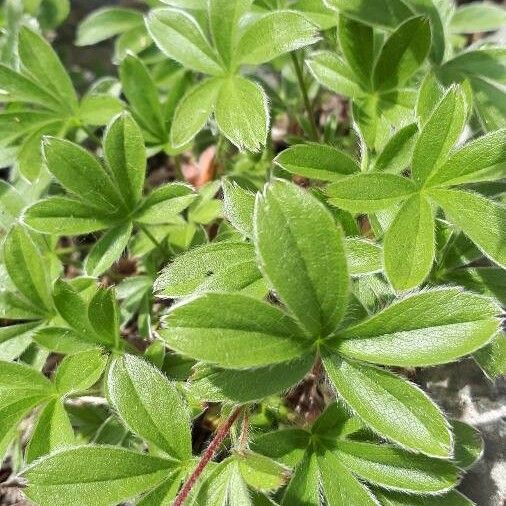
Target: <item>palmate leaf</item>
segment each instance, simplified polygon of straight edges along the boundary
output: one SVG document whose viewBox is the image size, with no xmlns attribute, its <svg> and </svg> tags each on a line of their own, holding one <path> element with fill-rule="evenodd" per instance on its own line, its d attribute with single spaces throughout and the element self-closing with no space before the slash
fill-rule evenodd
<svg viewBox="0 0 506 506">
<path fill-rule="evenodd" d="M 174 117 L 170 134 L 170 142 L 176 148 L 181 147 L 190 142 L 193 138 L 205 125 L 214 110 L 216 101 L 221 85 L 221 80 L 216 78 L 211 78 L 203 81 L 192 88 L 188 91 L 179 103 L 175 111 Z"/>
<path fill-rule="evenodd" d="M 447 158 L 451 148 L 455 145 L 463 130 L 467 116 L 466 106 L 464 97 L 459 87 L 451 87 L 433 112 L 423 127 L 421 131 L 414 149 L 412 163 L 412 169 L 413 177 L 419 184 L 423 184 L 435 169 Z"/>
<path fill-rule="evenodd" d="M 162 296 L 177 298 L 204 291 L 243 291 L 247 293 L 250 287 L 261 282 L 261 275 L 256 265 L 254 247 L 248 243 L 230 242 L 218 242 L 197 247 L 178 257 L 174 261 L 164 268 L 162 272 L 155 282 L 154 288 L 155 292 Z"/>
<path fill-rule="evenodd" d="M 19 33 L 19 40 L 18 47 L 20 59 L 23 67 L 23 71 L 46 89 L 50 91 L 53 96 L 57 98 L 62 108 L 67 108 L 71 113 L 76 111 L 78 101 L 77 96 L 71 80 L 61 62 L 51 47 L 42 37 L 26 27 L 22 27 Z"/>
<path fill-rule="evenodd" d="M 352 174 L 360 171 L 358 164 L 347 154 L 327 145 L 309 143 L 311 144 L 295 145 L 283 151 L 274 159 L 274 163 L 291 173 L 314 179 L 328 181 L 339 181 L 343 176 Z"/>
<path fill-rule="evenodd" d="M 435 226 L 433 212 L 429 203 L 423 195 L 417 194 L 406 201 L 402 206 L 387 231 L 384 238 L 384 261 L 386 274 L 393 287 L 397 290 L 406 290 L 417 286 L 423 282 L 430 272 L 434 260 L 435 248 L 434 230 Z"/>
<path fill-rule="evenodd" d="M 226 180 L 222 183 L 224 214 L 228 221 L 243 235 L 249 238 L 253 238 L 253 218 L 255 203 L 255 194 L 249 191 L 244 189 L 230 181 Z"/>
<path fill-rule="evenodd" d="M 360 440 L 359 431 L 363 426 L 339 404 L 332 402 L 309 429 L 290 428 L 262 434 L 253 439 L 252 446 L 253 450 L 294 468 L 294 475 L 283 497 L 283 504 L 303 504 L 318 505 L 319 491 L 325 496 L 329 504 L 351 504 L 345 501 L 348 496 L 361 498 L 361 502 L 352 504 L 378 504 L 378 493 L 382 494 L 381 489 L 373 488 L 373 495 L 363 482 L 390 490 L 396 490 L 411 494 L 440 494 L 454 487 L 459 479 L 459 470 L 457 466 L 447 461 L 412 453 L 383 443 Z M 339 481 L 335 476 L 339 470 Z M 459 446 L 458 451 L 465 448 Z"/>
<path fill-rule="evenodd" d="M 364 94 L 361 85 L 347 63 L 336 54 L 329 51 L 318 51 L 311 54 L 306 63 L 312 74 L 318 82 L 327 88 L 337 93 L 346 97 L 359 97 Z"/>
<path fill-rule="evenodd" d="M 240 0 L 233 2 L 229 2 L 226 0 L 212 0 L 208 2 L 208 11 L 210 27 L 213 42 L 216 49 L 225 66 L 228 67 L 233 59 L 239 36 L 239 21 L 251 6 L 252 0 Z"/>
<path fill-rule="evenodd" d="M 236 53 L 236 61 L 240 64 L 250 64 L 257 65 L 271 60 L 282 54 L 314 43 L 318 40 L 317 33 L 317 27 L 304 16 L 296 12 L 290 11 L 276 11 L 262 16 L 247 27 L 239 40 Z"/>
<path fill-rule="evenodd" d="M 160 335 L 173 349 L 186 356 L 225 368 L 240 369 L 265 366 L 287 361 L 304 355 L 311 348 L 312 343 L 294 321 L 280 309 L 257 299 L 238 294 L 208 293 L 186 303 L 175 307 L 165 320 L 165 328 L 160 331 Z M 246 351 L 243 346 L 245 342 L 249 343 Z"/>
<path fill-rule="evenodd" d="M 452 445 L 451 435 L 448 424 L 440 410 L 432 402 L 427 395 L 410 383 L 387 371 L 379 368 L 346 360 L 334 355 L 324 355 L 323 362 L 330 380 L 339 394 L 354 411 L 375 431 L 406 448 L 419 451 L 430 456 L 448 458 L 451 453 Z"/>
<path fill-rule="evenodd" d="M 107 397 L 125 424 L 133 431 L 154 444 L 174 459 L 180 460 L 186 463 L 191 456 L 190 414 L 175 384 L 171 383 L 156 369 L 143 360 L 130 355 L 125 356 L 114 360 L 108 372 L 107 385 Z"/>
<path fill-rule="evenodd" d="M 371 26 L 359 22 L 343 15 L 340 15 L 338 29 L 339 43 L 347 62 L 355 75 L 361 83 L 363 89 L 367 90 L 371 90 L 372 86 L 372 77 L 373 65 L 375 60 L 374 47 L 374 32 Z"/>
<path fill-rule="evenodd" d="M 336 328 L 344 314 L 348 292 L 348 275 L 343 242 L 343 233 L 330 214 L 318 200 L 296 186 L 280 180 L 276 180 L 267 186 L 262 196 L 258 198 L 255 211 L 255 238 L 259 267 L 274 290 L 295 317 L 314 338 L 327 335 Z"/>
<path fill-rule="evenodd" d="M 218 62 L 218 56 L 207 40 L 202 30 L 194 18 L 181 9 L 167 8 L 158 8 L 150 11 L 146 23 L 149 33 L 159 48 L 170 58 L 180 63 L 187 68 L 211 75 L 220 75 L 224 70 Z"/>
<path fill-rule="evenodd" d="M 78 46 L 84 46 L 98 43 L 109 38 L 142 25 L 143 21 L 142 14 L 136 10 L 116 7 L 108 7 L 95 10 L 78 25 L 76 44 Z"/>
<path fill-rule="evenodd" d="M 74 433 L 68 416 L 60 399 L 52 399 L 44 407 L 39 416 L 35 425 L 25 452 L 25 458 L 28 464 L 42 456 L 50 453 L 62 447 L 69 446 L 75 443 Z"/>
<path fill-rule="evenodd" d="M 42 458 L 24 471 L 23 475 L 30 483 L 25 492 L 28 498 L 41 506 L 50 505 L 55 506 L 73 504 L 79 504 L 83 506 L 108 506 L 135 497 L 161 483 L 175 467 L 178 462 L 111 446 L 83 446 L 61 450 Z"/>
<path fill-rule="evenodd" d="M 433 188 L 429 194 L 443 209 L 448 219 L 461 228 L 467 237 L 479 247 L 484 254 L 501 267 L 506 268 L 506 242 L 503 237 L 506 229 L 506 206 L 498 202 L 495 202 L 480 195 L 465 191 Z"/>
<path fill-rule="evenodd" d="M 501 179 L 504 175 L 504 165 L 506 161 L 506 129 L 491 132 L 476 139 L 468 143 L 461 148 L 452 153 L 450 157 L 435 171 L 428 181 L 428 186 L 448 186 L 471 182 Z"/>
<path fill-rule="evenodd" d="M 66 356 L 62 361 L 58 367 L 53 380 L 56 388 L 61 395 L 87 390 L 97 382 L 105 369 L 107 360 L 101 349 L 94 349 Z"/>
<path fill-rule="evenodd" d="M 368 173 L 366 174 L 359 174 L 350 176 L 336 183 L 330 184 L 327 188 L 327 194 L 330 196 L 329 201 L 341 208 L 353 212 L 373 212 L 388 208 L 394 204 L 403 201 L 415 193 L 417 189 L 413 182 L 406 178 L 394 174 L 382 173 Z"/>
<path fill-rule="evenodd" d="M 113 183 L 118 189 L 127 207 L 131 212 L 141 200 L 145 175 L 146 157 L 145 148 L 142 134 L 140 129 L 131 116 L 125 113 L 112 119 L 104 135 L 103 146 L 106 165 Z"/>
<path fill-rule="evenodd" d="M 311 353 L 301 358 L 267 367 L 243 370 L 221 369 L 204 366 L 197 367 L 191 378 L 190 388 L 192 393 L 201 399 L 209 401 L 225 401 L 237 403 L 242 403 L 259 400 L 269 396 L 286 390 L 299 382 L 310 370 L 314 362 L 314 357 Z"/>
<path fill-rule="evenodd" d="M 497 331 L 499 324 L 497 317 L 500 313 L 500 308 L 490 299 L 477 295 L 463 292 L 455 287 L 423 292 L 402 299 L 364 321 L 348 328 L 339 334 L 341 340 L 334 342 L 340 353 L 358 359 L 383 365 L 412 366 L 432 365 L 448 362 L 471 353 L 486 344 Z"/>
<path fill-rule="evenodd" d="M 40 252 L 31 238 L 26 228 L 17 225 L 12 227 L 4 243 L 4 260 L 7 271 L 12 281 L 21 294 L 23 294 L 35 307 L 44 312 L 51 313 L 53 306 L 51 300 L 50 279 L 49 275 Z"/>
<path fill-rule="evenodd" d="M 269 126 L 269 117 L 267 97 L 261 86 L 245 78 L 237 76 L 225 78 L 221 83 L 219 92 L 216 99 L 215 112 L 215 118 L 219 128 L 229 140 L 241 149 L 245 148 L 250 151 L 258 151 L 266 142 Z"/>
<path fill-rule="evenodd" d="M 414 17 L 401 24 L 384 43 L 374 67 L 373 82 L 375 90 L 388 90 L 400 87 L 417 71 L 427 56 L 431 45 L 431 33 L 429 19 L 421 17 Z"/>
<path fill-rule="evenodd" d="M 336 9 L 352 18 L 374 26 L 380 26 L 388 28 L 395 28 L 403 21 L 413 15 L 412 10 L 401 0 L 379 0 L 373 4 L 366 4 L 360 0 L 325 0 L 325 4 L 332 8 Z"/>
<path fill-rule="evenodd" d="M 166 128 L 162 114 L 160 101 L 157 88 L 147 68 L 141 60 L 132 54 L 128 54 L 122 61 L 119 69 L 122 86 L 122 90 L 126 97 L 137 122 L 139 123 L 141 127 L 157 138 L 162 142 L 166 141 L 167 134 Z"/>
</svg>

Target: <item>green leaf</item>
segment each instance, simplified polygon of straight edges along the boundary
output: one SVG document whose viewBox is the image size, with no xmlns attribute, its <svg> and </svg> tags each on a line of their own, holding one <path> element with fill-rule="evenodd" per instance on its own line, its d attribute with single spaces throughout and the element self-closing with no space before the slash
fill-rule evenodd
<svg viewBox="0 0 506 506">
<path fill-rule="evenodd" d="M 413 493 L 440 493 L 454 487 L 458 480 L 458 469 L 449 462 L 411 453 L 391 446 L 374 444 L 363 442 L 341 440 L 332 445 L 332 450 L 339 462 L 354 474 L 366 481 L 389 489 L 402 490 Z"/>
<path fill-rule="evenodd" d="M 84 299 L 80 296 L 77 290 L 68 282 L 61 280 L 56 280 L 53 291 L 53 298 L 54 304 L 60 315 L 72 329 L 74 329 L 83 340 L 97 344 L 108 344 L 110 343 L 103 339 L 94 330 L 89 320 L 87 304 Z"/>
<path fill-rule="evenodd" d="M 506 375 L 506 336 L 503 331 L 497 335 L 489 344 L 476 352 L 473 357 L 481 368 L 489 378 L 494 379 L 499 376 Z"/>
<path fill-rule="evenodd" d="M 79 106 L 79 111 L 78 115 L 83 124 L 95 126 L 102 126 L 108 123 L 111 117 L 113 117 L 121 112 L 124 108 L 123 102 L 119 99 L 113 96 L 104 93 L 102 94 L 94 94 L 86 95 L 82 100 Z"/>
<path fill-rule="evenodd" d="M 374 68 L 373 78 L 374 88 L 378 90 L 386 90 L 398 88 L 406 82 L 421 66 L 428 54 L 431 43 L 431 32 L 429 20 L 423 17 L 415 17 L 406 21 L 391 34 L 385 42 L 380 52 Z"/>
<path fill-rule="evenodd" d="M 243 235 L 249 238 L 253 237 L 253 217 L 255 202 L 255 194 L 242 188 L 238 185 L 228 180 L 224 180 L 222 184 L 223 198 L 224 214 L 228 221 Z"/>
<path fill-rule="evenodd" d="M 334 453 L 326 450 L 323 454 L 319 454 L 317 460 L 323 492 L 328 504 L 335 506 L 347 506 L 353 504 L 368 506 L 376 506 L 377 502 L 366 486 L 356 479 L 349 471 L 347 467 L 343 465 Z"/>
<path fill-rule="evenodd" d="M 50 381 L 39 372 L 33 368 L 21 363 L 10 363 L 2 361 L 0 369 L 0 406 L 4 406 L 5 399 L 11 397 L 20 399 L 24 397 L 33 396 L 48 397 L 54 393 L 54 388 Z"/>
<path fill-rule="evenodd" d="M 366 239 L 355 237 L 346 237 L 345 242 L 346 255 L 350 274 L 353 276 L 368 274 L 381 271 L 382 269 L 382 248 L 378 245 Z"/>
<path fill-rule="evenodd" d="M 24 207 L 26 206 L 23 198 L 16 188 L 5 181 L 0 180 L 0 226 L 6 230 L 10 228 L 14 221 L 16 221 L 21 214 Z"/>
<path fill-rule="evenodd" d="M 242 454 L 238 454 L 236 457 L 241 475 L 245 482 L 254 489 L 264 492 L 271 492 L 277 490 L 288 481 L 288 469 L 284 466 L 265 456 L 249 451 Z"/>
<path fill-rule="evenodd" d="M 31 322 L 16 324 L 0 327 L 0 360 L 7 361 L 13 361 L 21 355 L 28 347 L 32 342 L 32 338 L 40 323 L 38 320 L 34 322 Z"/>
<path fill-rule="evenodd" d="M 434 224 L 434 217 L 430 204 L 423 195 L 415 195 L 404 203 L 386 233 L 384 239 L 384 261 L 386 274 L 394 289 L 398 291 L 411 289 L 421 284 L 427 277 L 432 267 L 435 251 Z"/>
<path fill-rule="evenodd" d="M 371 25 L 389 28 L 395 28 L 403 21 L 413 15 L 412 11 L 408 7 L 402 0 L 375 0 L 373 3 L 369 2 L 366 3 L 361 0 L 324 0 L 328 6 L 336 9 L 350 17 Z"/>
<path fill-rule="evenodd" d="M 271 60 L 283 54 L 315 43 L 318 39 L 317 27 L 301 14 L 293 11 L 279 10 L 266 14 L 247 26 L 238 43 L 235 57 L 238 64 L 245 64 L 258 65 Z"/>
<path fill-rule="evenodd" d="M 123 93 L 125 94 L 135 118 L 142 128 L 147 130 L 162 141 L 167 137 L 166 129 L 161 109 L 159 95 L 154 81 L 147 68 L 141 60 L 132 54 L 128 54 L 122 61 L 119 69 Z"/>
<path fill-rule="evenodd" d="M 142 13 L 136 10 L 117 7 L 107 7 L 95 10 L 78 25 L 76 45 L 81 46 L 92 45 L 142 25 L 143 21 Z"/>
<path fill-rule="evenodd" d="M 42 87 L 32 80 L 4 65 L 0 63 L 0 88 L 2 92 L 1 98 L 3 102 L 14 102 L 33 103 L 54 111 L 58 111 L 60 107 L 58 100 Z"/>
<path fill-rule="evenodd" d="M 20 29 L 18 47 L 19 55 L 23 69 L 28 75 L 51 93 L 58 101 L 63 109 L 73 113 L 77 109 L 78 99 L 70 77 L 56 54 L 48 42 L 41 36 L 25 26 Z"/>
<path fill-rule="evenodd" d="M 294 360 L 262 368 L 243 370 L 220 369 L 204 366 L 196 370 L 191 379 L 191 392 L 202 400 L 216 402 L 226 401 L 240 404 L 262 399 L 288 389 L 299 382 L 310 370 L 314 360 L 313 355 L 307 355 L 298 360 Z"/>
<path fill-rule="evenodd" d="M 264 193 L 257 201 L 255 212 L 255 240 L 260 269 L 278 296 L 308 332 L 315 338 L 326 336 L 336 328 L 344 314 L 348 292 L 349 280 L 345 255 L 342 230 L 334 221 L 331 215 L 317 199 L 299 187 L 282 180 L 275 180 L 265 187 Z"/>
<path fill-rule="evenodd" d="M 210 29 L 214 44 L 223 62 L 225 67 L 229 67 L 236 48 L 241 18 L 248 10 L 253 0 L 237 0 L 233 2 L 226 0 L 210 0 L 208 3 L 209 21 Z"/>
<path fill-rule="evenodd" d="M 481 181 L 500 179 L 504 177 L 504 165 L 506 162 L 506 129 L 491 132 L 476 139 L 471 141 L 464 146 L 453 153 L 445 163 L 438 168 L 428 181 L 428 185 L 434 186 L 445 185 L 453 185 Z"/>
<path fill-rule="evenodd" d="M 80 352 L 92 349 L 96 349 L 98 343 L 87 341 L 72 329 L 64 327 L 54 327 L 50 326 L 39 329 L 33 337 L 33 341 L 43 348 L 56 353 L 67 354 L 79 353 Z"/>
<path fill-rule="evenodd" d="M 205 80 L 191 88 L 184 96 L 179 103 L 175 111 L 170 134 L 170 140 L 171 144 L 175 149 L 183 146 L 192 140 L 195 136 L 205 125 L 214 109 L 216 101 L 223 80 L 214 78 Z"/>
<path fill-rule="evenodd" d="M 168 183 L 154 189 L 145 199 L 143 204 L 135 213 L 134 218 L 136 222 L 151 225 L 163 224 L 173 222 L 173 220 L 197 198 L 191 187 L 183 183 Z"/>
<path fill-rule="evenodd" d="M 506 242 L 502 231 L 506 230 L 506 207 L 502 204 L 473 193 L 456 190 L 430 189 L 430 195 L 443 209 L 448 219 L 460 228 L 476 245 L 484 254 L 501 267 L 506 268 Z"/>
<path fill-rule="evenodd" d="M 58 391 L 62 395 L 66 395 L 74 392 L 85 391 L 96 383 L 101 376 L 105 368 L 107 360 L 100 349 L 85 351 L 74 354 L 65 357 L 58 367 L 54 377 L 54 383 Z"/>
<path fill-rule="evenodd" d="M 304 456 L 306 450 L 311 443 L 311 433 L 306 430 L 291 427 L 278 430 L 271 432 L 259 434 L 251 441 L 251 448 L 255 451 L 268 456 L 290 467 L 296 468 Z"/>
<path fill-rule="evenodd" d="M 434 110 L 444 96 L 445 92 L 445 89 L 438 76 L 435 72 L 432 71 L 427 73 L 427 74 L 421 83 L 418 93 L 416 108 L 416 115 L 420 121 L 420 125 L 425 124 L 430 117 Z"/>
<path fill-rule="evenodd" d="M 218 75 L 222 73 L 223 69 L 217 61 L 217 56 L 207 40 L 202 30 L 194 18 L 182 10 L 169 8 L 152 9 L 146 20 L 148 31 L 160 50 L 170 58 L 180 63 L 186 68 L 207 74 Z"/>
<path fill-rule="evenodd" d="M 339 56 L 332 52 L 328 51 L 318 51 L 311 54 L 309 58 L 306 60 L 306 64 L 316 80 L 323 86 L 337 93 L 346 97 L 358 97 L 364 94 L 361 87 L 352 71 L 349 67 Z"/>
<path fill-rule="evenodd" d="M 28 464 L 40 457 L 48 454 L 63 447 L 72 445 L 75 441 L 74 433 L 68 416 L 60 399 L 53 399 L 44 407 L 39 416 L 32 433 L 25 452 L 25 459 Z"/>
<path fill-rule="evenodd" d="M 498 321 L 496 316 L 500 314 L 500 308 L 489 299 L 478 295 L 464 292 L 456 288 L 445 288 L 412 295 L 393 304 L 365 321 L 343 331 L 338 346 L 339 352 L 348 356 L 374 363 L 407 367 L 439 364 L 451 361 L 475 351 L 488 342 L 498 329 Z"/>
<path fill-rule="evenodd" d="M 97 277 L 105 272 L 115 262 L 116 262 L 126 248 L 132 232 L 132 223 L 126 223 L 118 227 L 113 228 L 108 231 L 94 244 L 85 260 L 84 267 L 86 273 L 90 276 Z"/>
<path fill-rule="evenodd" d="M 319 489 L 321 480 L 315 452 L 306 452 L 302 461 L 296 468 L 293 476 L 287 488 L 283 497 L 282 506 L 315 506 L 320 504 L 320 496 Z"/>
<path fill-rule="evenodd" d="M 175 384 L 170 382 L 155 368 L 142 359 L 129 355 L 125 355 L 114 360 L 111 365 L 107 379 L 107 394 L 109 401 L 127 427 L 152 443 L 172 457 L 186 462 L 192 455 L 190 428 L 191 421 L 189 412 Z"/>
<path fill-rule="evenodd" d="M 146 155 L 142 133 L 139 127 L 128 113 L 124 113 L 117 116 L 110 122 L 104 136 L 103 144 L 105 160 L 113 183 L 120 193 L 129 210 L 132 211 L 140 201 L 142 195 L 146 166 Z"/>
<path fill-rule="evenodd" d="M 418 128 L 416 123 L 413 123 L 401 128 L 395 132 L 389 140 L 379 155 L 374 164 L 374 170 L 378 172 L 386 172 L 396 174 L 400 174 L 409 166 L 416 141 L 418 137 Z"/>
<path fill-rule="evenodd" d="M 210 293 L 173 308 L 165 321 L 165 328 L 160 331 L 160 335 L 173 349 L 186 356 L 230 369 L 238 369 L 250 367 L 260 367 L 287 361 L 304 355 L 313 344 L 303 335 L 302 331 L 292 319 L 276 307 L 256 299 L 238 294 L 216 294 Z M 248 346 L 244 347 L 246 341 Z"/>
<path fill-rule="evenodd" d="M 77 235 L 84 234 L 104 229 L 113 225 L 118 221 L 99 209 L 74 198 L 60 197 L 49 197 L 38 202 L 27 208 L 24 214 L 23 219 L 24 223 L 33 229 L 46 234 L 61 235 Z"/>
<path fill-rule="evenodd" d="M 452 425 L 455 440 L 454 444 L 455 448 L 453 458 L 453 462 L 462 469 L 467 469 L 471 467 L 479 460 L 483 453 L 484 449 L 484 442 L 478 429 L 475 428 L 461 421 L 453 420 Z"/>
<path fill-rule="evenodd" d="M 441 495 L 419 496 L 408 495 L 401 493 L 375 489 L 374 492 L 380 501 L 382 506 L 475 506 L 475 503 L 468 499 L 458 491 L 452 491 L 446 494 Z"/>
<path fill-rule="evenodd" d="M 24 417 L 38 404 L 50 398 L 55 392 L 53 385 L 40 373 L 29 366 L 16 363 L 0 362 L 0 418 L 2 422 L 0 425 L 0 460 L 3 460 L 4 454 L 9 444 L 15 435 L 14 432 L 17 426 Z"/>
<path fill-rule="evenodd" d="M 360 171 L 360 167 L 349 155 L 330 146 L 322 144 L 311 143 L 292 146 L 278 154 L 273 162 L 289 172 L 309 178 L 327 181 L 337 181 L 343 178 L 343 176 L 352 174 Z"/>
<path fill-rule="evenodd" d="M 251 282 L 251 273 L 257 273 L 253 280 L 261 278 L 256 266 L 254 249 L 249 243 L 222 242 L 216 242 L 194 248 L 179 256 L 171 263 L 166 266 L 155 282 L 154 291 L 162 295 L 174 298 L 181 297 L 197 292 L 201 292 L 213 285 L 221 285 L 220 280 L 226 279 L 227 272 L 234 272 L 236 278 L 230 286 L 231 290 L 240 289 Z"/>
<path fill-rule="evenodd" d="M 19 225 L 15 225 L 11 229 L 4 242 L 4 260 L 5 266 L 10 278 L 20 293 L 24 295 L 31 303 L 44 312 L 50 312 L 52 309 L 50 290 L 50 281 L 44 259 L 25 228 Z"/>
<path fill-rule="evenodd" d="M 345 210 L 352 212 L 374 212 L 392 207 L 395 204 L 407 199 L 416 192 L 416 187 L 411 180 L 394 174 L 382 173 L 364 173 L 353 175 L 345 178 L 336 183 L 330 184 L 327 188 L 330 202 Z"/>
<path fill-rule="evenodd" d="M 123 502 L 130 498 L 135 497 L 163 481 L 175 466 L 174 461 L 144 454 L 121 448 L 105 446 L 83 446 L 63 450 L 43 458 L 25 470 L 23 476 L 29 481 L 25 493 L 29 499 L 41 506 L 66 506 L 70 504 L 78 504 L 82 506 L 107 506 Z"/>
<path fill-rule="evenodd" d="M 45 161 L 49 170 L 67 190 L 89 205 L 114 215 L 126 210 L 124 202 L 110 174 L 104 169 L 96 158 L 83 148 L 78 145 L 66 140 L 53 137 L 45 137 L 43 141 L 43 153 Z"/>
<path fill-rule="evenodd" d="M 114 289 L 107 289 L 100 287 L 93 296 L 89 304 L 88 311 L 88 319 L 97 335 L 101 337 L 101 342 L 111 347 L 118 348 L 120 341 L 120 336 L 119 332 L 120 322 L 119 312 Z"/>
<path fill-rule="evenodd" d="M 338 31 L 339 43 L 347 62 L 364 89 L 369 91 L 372 86 L 372 70 L 375 59 L 374 48 L 374 33 L 372 27 L 340 14 L 339 19 Z"/>
<path fill-rule="evenodd" d="M 450 21 L 450 29 L 452 33 L 474 33 L 494 31 L 506 25 L 506 12 L 504 7 L 486 2 L 476 2 L 465 5 L 459 6 L 454 13 Z"/>
<path fill-rule="evenodd" d="M 433 112 L 422 129 L 414 149 L 412 164 L 412 173 L 414 178 L 419 184 L 423 184 L 427 179 L 446 159 L 450 151 L 460 137 L 466 121 L 467 115 L 465 100 L 459 86 L 450 88 Z"/>
<path fill-rule="evenodd" d="M 206 476 L 195 494 L 194 504 L 200 504 L 208 506 L 220 506 L 224 505 L 237 506 L 250 506 L 252 503 L 250 497 L 250 492 L 241 474 L 237 460 L 233 455 L 217 464 Z"/>
<path fill-rule="evenodd" d="M 412 384 L 385 370 L 372 366 L 347 361 L 335 355 L 327 355 L 322 358 L 330 380 L 339 394 L 356 414 L 377 433 L 407 448 L 435 457 L 448 458 L 452 449 L 451 435 L 446 421 L 442 413 L 422 391 Z"/>
<path fill-rule="evenodd" d="M 221 82 L 219 91 L 216 101 L 215 118 L 219 128 L 228 139 L 240 149 L 246 149 L 250 151 L 259 151 L 266 142 L 269 126 L 269 115 L 267 98 L 261 86 L 249 80 L 239 76 L 233 76 L 225 79 Z"/>
</svg>

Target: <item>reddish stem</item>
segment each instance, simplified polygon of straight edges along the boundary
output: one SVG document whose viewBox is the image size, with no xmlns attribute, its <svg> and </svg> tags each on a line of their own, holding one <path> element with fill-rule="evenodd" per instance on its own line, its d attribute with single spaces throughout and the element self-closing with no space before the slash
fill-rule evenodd
<svg viewBox="0 0 506 506">
<path fill-rule="evenodd" d="M 212 460 L 222 443 L 228 434 L 233 424 L 239 416 L 242 408 L 239 407 L 234 410 L 230 416 L 218 429 L 213 439 L 203 454 L 198 464 L 188 479 L 185 483 L 174 501 L 173 506 L 182 506 L 188 497 L 189 494 L 196 482 L 208 463 Z"/>
</svg>

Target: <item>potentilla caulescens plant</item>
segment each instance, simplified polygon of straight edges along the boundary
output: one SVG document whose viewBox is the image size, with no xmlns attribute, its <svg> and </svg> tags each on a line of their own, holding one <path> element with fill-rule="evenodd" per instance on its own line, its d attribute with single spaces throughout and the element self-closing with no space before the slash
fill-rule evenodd
<svg viewBox="0 0 506 506">
<path fill-rule="evenodd" d="M 88 46 L 115 38 L 110 50 L 110 75 L 98 75 L 100 69 L 70 67 L 66 49 L 57 54 L 50 31 L 66 18 L 66 3 L 46 0 L 39 7 L 4 5 L 0 41 L 0 158 L 5 169 L 0 185 L 0 455 L 9 476 L 0 491 L 16 489 L 39 506 L 115 506 L 129 501 L 141 506 L 322 506 L 455 506 L 475 504 L 456 489 L 466 470 L 482 456 L 483 445 L 478 429 L 447 416 L 422 388 L 418 369 L 472 359 L 490 380 L 506 372 L 506 339 L 501 329 L 506 284 L 506 213 L 504 187 L 506 160 L 505 49 L 485 34 L 506 25 L 505 9 L 485 2 L 457 8 L 451 1 L 385 0 L 370 2 L 330 0 L 148 0 L 145 10 L 110 6 L 90 13 L 78 26 L 76 46 Z M 82 89 L 84 69 L 94 80 Z"/>
</svg>

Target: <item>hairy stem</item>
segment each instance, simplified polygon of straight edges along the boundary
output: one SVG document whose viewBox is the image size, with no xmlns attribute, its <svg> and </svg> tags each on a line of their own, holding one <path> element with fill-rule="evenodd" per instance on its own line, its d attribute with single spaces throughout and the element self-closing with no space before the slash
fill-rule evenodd
<svg viewBox="0 0 506 506">
<path fill-rule="evenodd" d="M 212 460 L 222 443 L 228 434 L 232 426 L 237 419 L 242 409 L 240 406 L 234 410 L 230 416 L 218 429 L 213 439 L 203 454 L 198 464 L 181 489 L 172 506 L 182 506 L 187 498 L 193 487 L 204 470 L 207 464 Z"/>
<path fill-rule="evenodd" d="M 311 131 L 311 136 L 313 141 L 318 141 L 318 133 L 316 124 L 310 100 L 307 91 L 306 85 L 304 80 L 303 71 L 300 63 L 296 53 L 294 52 L 290 52 L 294 68 L 297 78 L 302 95 Z"/>
</svg>

